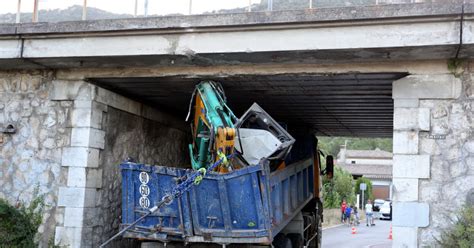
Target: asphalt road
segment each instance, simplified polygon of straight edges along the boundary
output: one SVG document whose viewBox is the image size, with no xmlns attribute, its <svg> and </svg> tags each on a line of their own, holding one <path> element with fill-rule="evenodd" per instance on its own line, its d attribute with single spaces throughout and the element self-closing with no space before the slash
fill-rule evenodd
<svg viewBox="0 0 474 248">
<path fill-rule="evenodd" d="M 363 221 L 359 226 L 356 226 L 356 234 L 351 234 L 351 227 L 345 225 L 327 229 L 323 230 L 322 239 L 322 248 L 339 248 L 343 247 L 358 248 L 390 248 L 392 244 L 391 240 L 388 239 L 390 230 L 391 221 L 383 220 L 376 220 L 375 223 L 376 225 L 371 227 L 367 227 Z"/>
</svg>

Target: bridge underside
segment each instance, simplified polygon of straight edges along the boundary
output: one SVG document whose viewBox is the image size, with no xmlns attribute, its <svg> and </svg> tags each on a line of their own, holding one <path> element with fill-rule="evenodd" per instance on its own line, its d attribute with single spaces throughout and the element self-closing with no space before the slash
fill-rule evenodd
<svg viewBox="0 0 474 248">
<path fill-rule="evenodd" d="M 356 73 L 352 74 L 335 74 L 331 75 L 313 74 L 243 75 L 235 75 L 223 77 L 144 77 L 106 78 L 90 78 L 89 80 L 100 86 L 166 111 L 184 119 L 188 110 L 189 101 L 195 85 L 202 80 L 212 80 L 221 82 L 226 93 L 229 105 L 239 117 L 254 101 L 259 104 L 268 112 L 279 121 L 290 123 L 292 127 L 309 128 L 316 131 L 319 135 L 332 136 L 389 137 L 393 134 L 393 115 L 392 82 L 406 75 L 402 73 Z"/>
</svg>

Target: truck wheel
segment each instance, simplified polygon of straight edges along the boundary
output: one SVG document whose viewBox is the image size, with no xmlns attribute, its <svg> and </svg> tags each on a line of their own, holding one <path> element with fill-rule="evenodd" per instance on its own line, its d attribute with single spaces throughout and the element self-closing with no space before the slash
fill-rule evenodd
<svg viewBox="0 0 474 248">
<path fill-rule="evenodd" d="M 274 248 L 293 248 L 291 240 L 285 235 L 281 233 L 280 233 L 275 236 L 275 237 L 272 244 L 273 244 Z"/>
<path fill-rule="evenodd" d="M 301 234 L 297 233 L 290 233 L 286 235 L 287 237 L 291 242 L 293 248 L 300 248 L 304 246 L 303 236 Z"/>
<path fill-rule="evenodd" d="M 310 226 L 305 232 L 304 235 L 304 241 L 308 248 L 320 248 L 321 246 L 321 234 L 322 236 L 321 220 L 320 216 L 316 215 L 316 213 L 306 213 L 304 217 L 305 222 L 304 225 L 305 226 L 311 225 Z"/>
</svg>

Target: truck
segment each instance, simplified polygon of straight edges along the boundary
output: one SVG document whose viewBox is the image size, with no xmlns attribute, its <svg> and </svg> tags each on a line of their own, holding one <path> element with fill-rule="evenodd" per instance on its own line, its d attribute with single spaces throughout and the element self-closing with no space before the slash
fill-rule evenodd
<svg viewBox="0 0 474 248">
<path fill-rule="evenodd" d="M 318 140 L 312 133 L 296 129 L 290 134 L 290 127 L 284 128 L 255 103 L 239 120 L 226 105 L 222 90 L 212 82 L 198 84 L 195 94 L 194 119 L 192 130 L 193 142 L 190 146 L 191 168 L 181 168 L 143 164 L 132 161 L 126 161 L 120 165 L 122 177 L 122 222 L 120 226 L 123 232 L 123 237 L 162 243 L 166 246 L 172 244 L 191 246 L 198 244 L 216 244 L 225 247 L 229 245 L 265 245 L 280 248 L 321 247 L 321 224 L 323 220 L 323 212 L 321 195 L 322 175 L 332 176 L 333 166 L 333 158 L 328 155 L 324 171 L 321 165 L 321 153 L 318 147 Z M 209 163 L 227 161 L 226 156 L 233 159 L 232 166 L 209 168 Z M 192 184 L 176 195 L 176 189 L 196 173 Z M 211 118 L 213 109 L 218 120 Z M 217 134 L 225 134 L 225 139 Z M 240 159 L 232 157 L 236 153 Z M 219 123 L 217 128 L 213 123 Z"/>
</svg>

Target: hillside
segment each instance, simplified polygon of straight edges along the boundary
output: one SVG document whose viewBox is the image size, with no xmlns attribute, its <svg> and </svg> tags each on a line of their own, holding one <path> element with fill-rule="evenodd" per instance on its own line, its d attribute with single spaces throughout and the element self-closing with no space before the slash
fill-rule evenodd
<svg viewBox="0 0 474 248">
<path fill-rule="evenodd" d="M 77 21 L 82 19 L 82 6 L 78 5 L 74 5 L 66 9 L 42 10 L 39 11 L 39 22 L 45 22 Z M 336 7 L 363 5 L 368 5 L 375 4 L 375 0 L 312 0 L 313 8 Z M 309 3 L 308 0 L 273 0 L 273 10 L 288 10 L 305 9 L 309 7 Z M 87 20 L 107 19 L 132 18 L 134 15 L 126 14 L 118 14 L 91 7 L 88 7 Z M 242 8 L 224 9 L 206 12 L 203 14 L 232 13 L 238 13 L 245 12 L 249 9 L 246 7 L 240 7 Z M 14 23 L 16 19 L 16 13 L 0 14 L 0 23 Z M 260 3 L 251 5 L 252 11 L 266 11 L 268 8 L 268 0 L 261 0 Z M 32 13 L 21 13 L 21 22 L 30 22 L 32 17 Z M 407 1 L 409 0 L 399 0 L 399 2 Z M 179 14 L 167 14 L 170 15 L 181 15 Z"/>
</svg>

